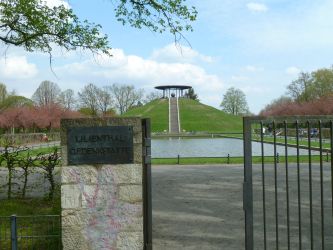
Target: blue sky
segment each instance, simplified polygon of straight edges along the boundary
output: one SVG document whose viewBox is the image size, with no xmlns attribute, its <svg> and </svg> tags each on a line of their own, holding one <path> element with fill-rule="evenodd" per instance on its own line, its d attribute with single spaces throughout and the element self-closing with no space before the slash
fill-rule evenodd
<svg viewBox="0 0 333 250">
<path fill-rule="evenodd" d="M 284 94 L 289 83 L 298 76 L 300 71 L 309 71 L 331 66 L 333 57 L 333 1 L 329 0 L 316 1 L 302 0 L 268 0 L 256 1 L 234 0 L 188 0 L 189 5 L 195 5 L 199 13 L 197 22 L 193 23 L 194 32 L 184 34 L 190 43 L 191 47 L 184 41 L 181 49 L 176 47 L 171 34 L 156 34 L 146 30 L 138 30 L 124 26 L 115 21 L 111 0 L 70 0 L 66 2 L 79 17 L 102 25 L 105 33 L 109 35 L 113 54 L 113 58 L 97 57 L 79 52 L 65 52 L 55 47 L 53 67 L 54 75 L 50 69 L 47 56 L 39 53 L 27 53 L 19 48 L 0 46 L 0 81 L 6 84 L 9 90 L 15 89 L 18 94 L 30 97 L 43 80 L 49 80 L 57 83 L 63 91 L 69 87 L 77 92 L 86 84 L 91 82 L 99 86 L 109 85 L 115 83 L 132 84 L 138 88 L 142 88 L 148 93 L 154 90 L 153 86 L 165 84 L 184 84 L 193 86 L 202 102 L 218 108 L 225 92 L 230 87 L 237 87 L 245 92 L 251 112 L 257 113 L 272 100 Z M 48 0 L 49 5 L 62 0 Z"/>
</svg>

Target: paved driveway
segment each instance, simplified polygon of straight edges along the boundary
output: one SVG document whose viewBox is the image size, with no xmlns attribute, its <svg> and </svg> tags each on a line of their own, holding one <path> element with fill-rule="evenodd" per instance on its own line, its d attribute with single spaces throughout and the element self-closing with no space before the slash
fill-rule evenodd
<svg viewBox="0 0 333 250">
<path fill-rule="evenodd" d="M 174 166 L 153 166 L 152 170 L 153 194 L 153 243 L 154 249 L 198 249 L 202 250 L 221 249 L 231 250 L 236 249 L 244 249 L 244 216 L 242 199 L 243 165 L 187 166 L 172 165 Z M 265 181 L 267 233 L 267 249 L 275 249 L 276 240 L 275 194 L 274 165 L 268 163 L 265 167 Z M 279 249 L 288 249 L 287 232 L 286 174 L 285 164 L 281 163 L 277 167 L 278 229 Z M 310 249 L 311 239 L 310 215 L 309 168 L 308 164 L 300 164 L 300 170 L 302 241 L 302 249 Z M 291 249 L 299 249 L 299 221 L 298 198 L 297 164 L 289 164 L 289 183 L 290 241 Z M 331 167 L 329 163 L 325 163 L 323 167 L 323 212 L 325 249 L 333 249 L 332 183 L 331 176 Z M 312 169 L 312 197 L 313 241 L 314 249 L 322 249 L 322 240 L 321 220 L 322 221 L 321 203 L 320 168 L 318 164 L 313 164 Z M 263 242 L 263 214 L 262 191 L 262 177 L 260 165 L 253 165 L 254 226 L 255 232 L 254 239 L 256 249 L 264 249 Z"/>
<path fill-rule="evenodd" d="M 153 246 L 155 250 L 162 249 L 231 249 L 244 249 L 244 217 L 242 199 L 243 168 L 241 165 L 235 166 L 174 166 L 153 166 L 152 170 L 153 222 Z"/>
</svg>

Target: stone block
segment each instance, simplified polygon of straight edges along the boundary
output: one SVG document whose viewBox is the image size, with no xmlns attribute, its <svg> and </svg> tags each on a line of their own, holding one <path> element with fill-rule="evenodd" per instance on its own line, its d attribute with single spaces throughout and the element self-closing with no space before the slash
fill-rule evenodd
<svg viewBox="0 0 333 250">
<path fill-rule="evenodd" d="M 141 232 L 122 232 L 118 234 L 117 239 L 117 250 L 142 250 L 143 248 L 143 233 Z"/>
<path fill-rule="evenodd" d="M 88 223 L 88 218 L 84 212 L 83 211 L 71 210 L 62 210 L 62 225 L 63 227 L 86 226 Z"/>
<path fill-rule="evenodd" d="M 139 164 L 141 163 L 142 165 L 142 148 L 141 144 L 134 144 L 134 162 L 135 164 Z"/>
<path fill-rule="evenodd" d="M 87 208 L 94 209 L 103 199 L 102 194 L 103 196 L 103 192 L 100 189 L 98 185 L 85 185 L 83 186 L 82 199 L 82 208 Z"/>
<path fill-rule="evenodd" d="M 121 165 L 104 165 L 101 172 L 101 183 L 104 184 L 110 183 L 110 184 L 114 183 L 119 184 L 141 184 L 142 182 L 142 165 L 140 164 L 123 164 Z"/>
<path fill-rule="evenodd" d="M 82 228 L 80 227 L 63 227 L 62 230 L 62 236 L 63 250 L 79 250 L 77 249 L 84 250 L 90 250 L 89 246 L 87 243 L 87 242 L 82 233 Z"/>
<path fill-rule="evenodd" d="M 66 166 L 68 163 L 68 150 L 67 145 L 62 145 L 61 148 L 61 160 L 62 166 Z M 63 143 L 63 141 L 60 142 Z M 61 134 L 63 134 L 62 132 Z M 63 135 L 62 137 L 64 137 Z"/>
<path fill-rule="evenodd" d="M 66 166 L 62 168 L 61 181 L 64 184 L 76 184 L 80 183 L 91 184 L 96 184 L 97 182 L 97 170 L 94 166 L 86 165 L 81 165 L 79 166 Z"/>
<path fill-rule="evenodd" d="M 79 208 L 81 207 L 81 191 L 78 185 L 73 184 L 69 184 L 67 185 L 62 185 L 61 188 L 61 203 L 62 209 L 66 209 Z"/>
<path fill-rule="evenodd" d="M 119 200 L 131 203 L 142 202 L 142 185 L 122 185 L 118 187 L 118 196 Z"/>
<path fill-rule="evenodd" d="M 121 226 L 121 230 L 124 232 L 143 232 L 143 218 L 142 216 L 140 217 L 132 217 L 130 220 L 132 221 L 129 223 L 123 223 Z"/>
</svg>

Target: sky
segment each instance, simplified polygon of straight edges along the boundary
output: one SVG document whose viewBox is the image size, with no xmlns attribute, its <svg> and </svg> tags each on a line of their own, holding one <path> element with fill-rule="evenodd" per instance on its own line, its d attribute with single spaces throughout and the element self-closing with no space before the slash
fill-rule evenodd
<svg viewBox="0 0 333 250">
<path fill-rule="evenodd" d="M 52 70 L 49 64 L 49 57 L 38 52 L 29 53 L 19 48 L 0 45 L 0 81 L 6 84 L 8 90 L 15 90 L 17 94 L 30 98 L 43 80 L 48 80 L 57 83 L 62 90 L 71 89 L 78 93 L 87 83 L 93 83 L 100 87 L 114 84 L 132 84 L 137 88 L 143 88 L 146 93 L 153 92 L 156 85 L 192 85 L 202 103 L 218 108 L 227 89 L 233 87 L 241 89 L 245 94 L 251 112 L 256 114 L 274 99 L 286 94 L 286 86 L 296 79 L 301 71 L 310 72 L 320 68 L 327 68 L 333 66 L 333 0 L 265 0 L 257 1 L 235 0 L 187 0 L 188 5 L 197 7 L 198 13 L 197 21 L 192 24 L 195 31 L 183 33 L 189 42 L 182 40 L 180 46 L 175 45 L 173 36 L 167 33 L 157 34 L 145 29 L 138 30 L 118 23 L 113 14 L 113 6 L 110 0 L 47 0 L 49 5 L 64 3 L 74 11 L 79 17 L 102 25 L 103 32 L 109 36 L 110 41 L 112 57 L 94 56 L 88 53 L 78 52 L 67 52 L 54 47 Z"/>
</svg>

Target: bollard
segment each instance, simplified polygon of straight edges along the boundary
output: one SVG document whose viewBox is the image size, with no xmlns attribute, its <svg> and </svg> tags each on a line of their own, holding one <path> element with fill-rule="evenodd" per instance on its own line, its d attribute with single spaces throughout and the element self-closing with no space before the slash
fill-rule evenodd
<svg viewBox="0 0 333 250">
<path fill-rule="evenodd" d="M 17 219 L 16 215 L 12 215 L 10 218 L 11 226 L 11 250 L 17 250 L 17 223 L 16 219 Z"/>
<path fill-rule="evenodd" d="M 326 162 L 329 162 L 329 153 L 330 152 L 326 151 Z"/>
<path fill-rule="evenodd" d="M 227 159 L 227 164 L 230 164 L 230 154 L 228 152 Z"/>
<path fill-rule="evenodd" d="M 177 159 L 177 163 L 179 166 L 180 162 L 180 155 L 178 155 Z"/>
</svg>

